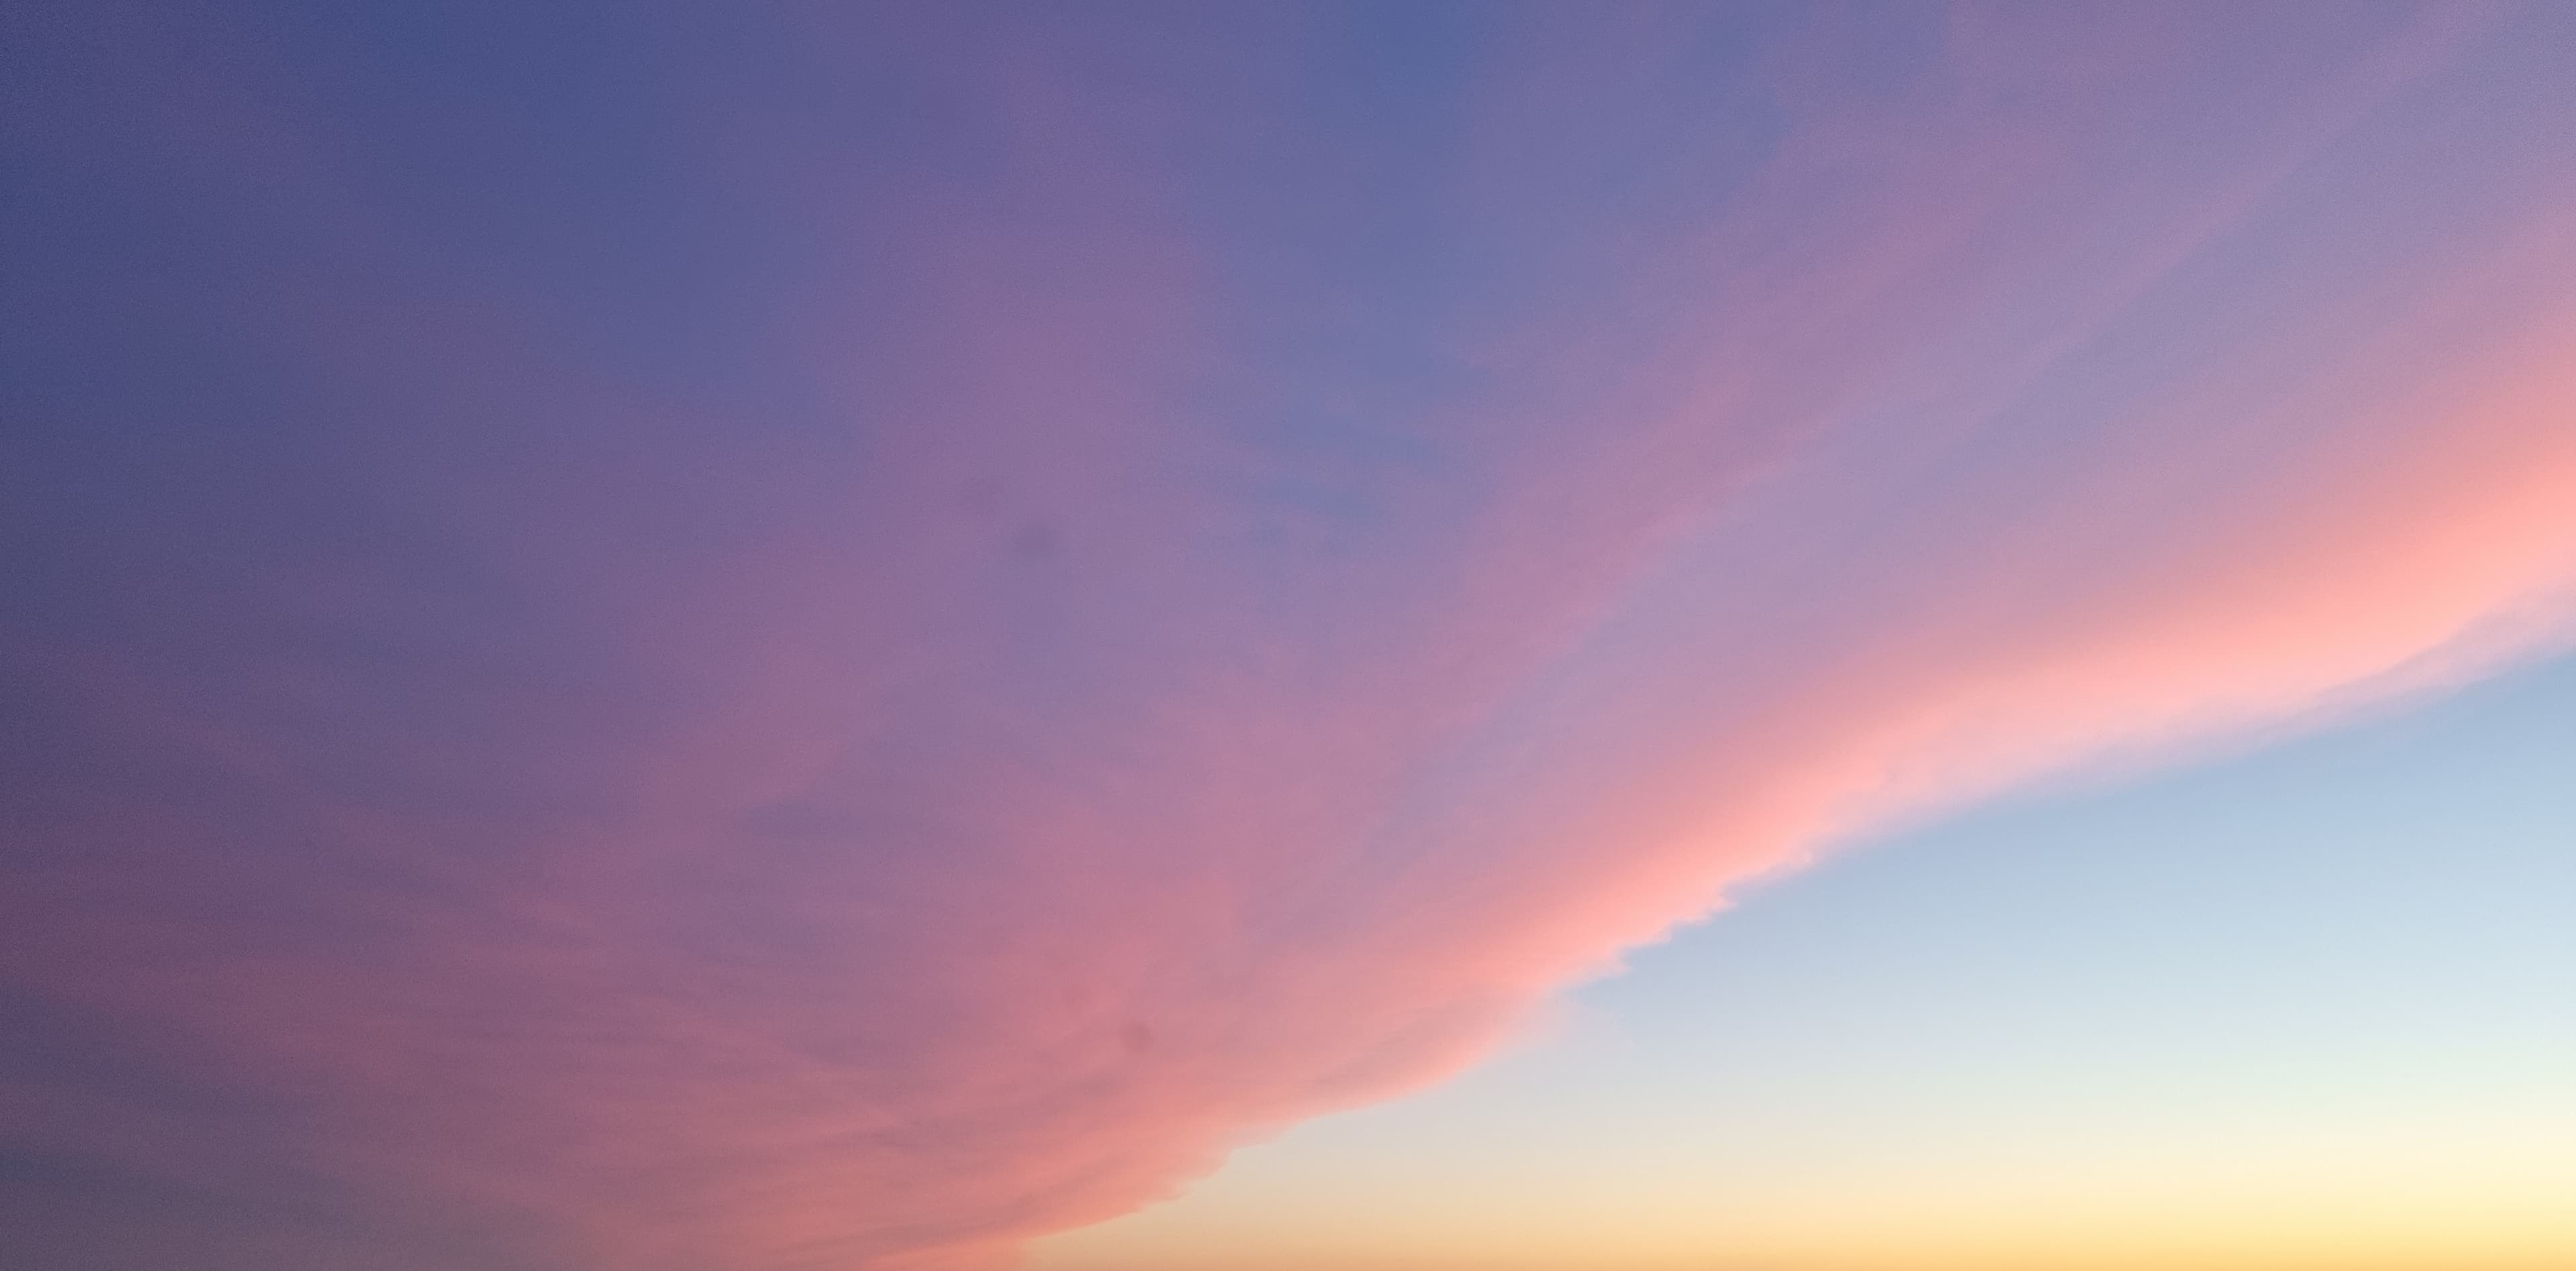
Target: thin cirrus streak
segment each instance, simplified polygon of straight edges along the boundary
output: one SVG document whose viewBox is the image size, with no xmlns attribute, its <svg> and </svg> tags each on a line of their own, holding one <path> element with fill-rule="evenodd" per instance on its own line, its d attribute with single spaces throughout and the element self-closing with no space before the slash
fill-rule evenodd
<svg viewBox="0 0 2576 1271">
<path fill-rule="evenodd" d="M 24 1265 L 675 1268 L 966 1265 L 1161 1196 L 1250 1135 L 1440 1078 L 1503 1039 L 1536 999 L 1825 844 L 2074 764 L 2142 756 L 2450 683 L 2566 640 L 2576 568 L 2576 273 L 2564 11 L 2442 8 L 2207 16 L 1660 10 L 1187 15 L 622 13 L 517 19 L 76 7 L 13 17 L 7 465 L 8 959 L 0 1134 Z"/>
</svg>

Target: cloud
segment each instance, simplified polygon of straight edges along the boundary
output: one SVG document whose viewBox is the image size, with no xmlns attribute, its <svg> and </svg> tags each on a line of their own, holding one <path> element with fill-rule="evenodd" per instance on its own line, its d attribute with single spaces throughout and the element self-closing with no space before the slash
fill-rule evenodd
<svg viewBox="0 0 2576 1271">
<path fill-rule="evenodd" d="M 2549 166 L 2556 17 L 2342 23 L 2336 33 L 1944 18 L 1725 17 L 1654 11 L 1568 33 L 1544 15 L 1321 13 L 1293 21 L 923 14 L 784 22 L 684 17 L 204 16 L 82 9 L 20 20 L 8 307 L 6 803 L 0 1138 L 18 1257 L 49 1265 L 699 1268 L 967 1266 L 1165 1194 L 1251 1135 L 1455 1072 L 1551 990 L 1832 842 L 2078 763 L 2144 758 L 2446 684 L 2566 641 L 2576 559 L 2571 192 Z"/>
</svg>

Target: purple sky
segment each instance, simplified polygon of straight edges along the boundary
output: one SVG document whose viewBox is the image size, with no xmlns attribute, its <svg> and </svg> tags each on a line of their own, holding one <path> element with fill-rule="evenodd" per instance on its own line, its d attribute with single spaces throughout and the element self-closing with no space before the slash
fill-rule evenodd
<svg viewBox="0 0 2576 1271">
<path fill-rule="evenodd" d="M 2576 11 L 2562 5 L 2171 8 L 140 5 L 30 1 L 0 17 L 0 350 L 0 941 L 1 1266 L 675 1271 L 983 1266 L 1032 1237 L 1128 1212 L 1297 1119 L 1425 1087 L 1512 1035 L 1545 998 L 1768 872 L 1850 837 L 2078 765 L 2137 764 L 2445 687 L 2568 643 L 2576 545 Z"/>
</svg>

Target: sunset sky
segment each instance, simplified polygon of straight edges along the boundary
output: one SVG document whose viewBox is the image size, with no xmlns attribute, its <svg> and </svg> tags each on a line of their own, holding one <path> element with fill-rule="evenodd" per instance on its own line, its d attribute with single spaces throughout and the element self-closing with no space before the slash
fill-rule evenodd
<svg viewBox="0 0 2576 1271">
<path fill-rule="evenodd" d="M 2576 1234 L 2576 5 L 140 3 L 0 4 L 0 1271 L 2564 1271 Z"/>
</svg>

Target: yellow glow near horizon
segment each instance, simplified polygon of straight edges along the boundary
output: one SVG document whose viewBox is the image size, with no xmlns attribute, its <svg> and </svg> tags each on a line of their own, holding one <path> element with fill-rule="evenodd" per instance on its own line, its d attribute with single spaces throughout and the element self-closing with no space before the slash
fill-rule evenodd
<svg viewBox="0 0 2576 1271">
<path fill-rule="evenodd" d="M 1360 1164 L 1336 1178 L 1292 1143 L 1256 1149 L 1182 1198 L 1126 1218 L 1038 1243 L 1027 1261 L 1029 1271 L 1310 1271 L 2095 1271 L 2562 1271 L 2576 1264 L 2576 1148 L 2539 1125 L 2382 1126 L 2370 1134 L 2287 1143 L 2189 1136 L 2154 1149 L 2132 1138 L 2050 1153 L 2001 1149 L 1921 1155 L 1893 1145 L 1887 1161 L 1838 1171 L 1813 1161 L 1764 1176 L 1713 1158 L 1697 1171 L 1664 1154 L 1616 1164 L 1571 1160 L 1488 1168 L 1462 1161 L 1453 1176 L 1421 1177 L 1419 1160 L 1389 1164 L 1386 1178 Z"/>
<path fill-rule="evenodd" d="M 1356 1271 L 2009 1271 L 2560 1271 L 2576 1264 L 2576 1216 L 2542 1196 L 2395 1198 L 2347 1194 L 2291 1205 L 2269 1196 L 2187 1206 L 2161 1198 L 2032 1212 L 1998 1201 L 1944 1213 L 1855 1203 L 1836 1212 L 1825 1202 L 1765 1214 L 1714 1202 L 1700 1214 L 1635 1215 L 1637 1223 L 1594 1226 L 1497 1207 L 1475 1223 L 1462 1213 L 1427 1215 L 1409 1229 L 1313 1210 L 1260 1223 L 1127 1220 L 1041 1242 L 1028 1258 L 1028 1271 L 1181 1271 L 1222 1265 L 1232 1271 L 1286 1271 L 1328 1266 Z"/>
</svg>

